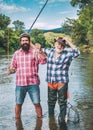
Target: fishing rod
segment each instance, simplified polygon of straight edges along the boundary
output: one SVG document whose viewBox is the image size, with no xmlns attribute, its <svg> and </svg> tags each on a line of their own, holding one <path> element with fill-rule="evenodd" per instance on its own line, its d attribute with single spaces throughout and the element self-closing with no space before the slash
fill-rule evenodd
<svg viewBox="0 0 93 130">
<path fill-rule="evenodd" d="M 30 28 L 28 31 L 28 34 L 30 32 L 33 26 L 37 20 L 43 10 L 48 2 L 48 0 L 46 0 L 45 4 L 43 6 L 35 19 Z"/>
</svg>

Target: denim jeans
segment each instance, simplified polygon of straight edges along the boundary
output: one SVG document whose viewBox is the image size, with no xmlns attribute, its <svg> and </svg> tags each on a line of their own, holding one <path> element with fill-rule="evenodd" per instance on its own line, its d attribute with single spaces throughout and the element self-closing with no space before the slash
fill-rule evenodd
<svg viewBox="0 0 93 130">
<path fill-rule="evenodd" d="M 23 104 L 25 98 L 27 93 L 29 94 L 30 98 L 33 103 L 33 104 L 37 104 L 40 103 L 40 92 L 39 85 L 30 85 L 26 86 L 16 86 L 15 92 L 16 100 L 16 104 Z"/>
</svg>

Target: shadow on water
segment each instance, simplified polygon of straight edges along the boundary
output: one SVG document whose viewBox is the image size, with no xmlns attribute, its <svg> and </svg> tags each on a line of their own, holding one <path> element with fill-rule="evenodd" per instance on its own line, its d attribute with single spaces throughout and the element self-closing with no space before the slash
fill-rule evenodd
<svg viewBox="0 0 93 130">
<path fill-rule="evenodd" d="M 15 101 L 15 75 L 6 76 L 6 70 L 8 67 L 8 65 L 7 56 L 0 56 L 0 130 L 47 130 L 93 130 L 93 59 L 93 55 L 88 55 L 82 54 L 79 58 L 73 61 L 71 65 L 69 75 L 70 79 L 69 86 L 70 97 L 69 102 L 78 109 L 79 114 L 80 118 L 80 122 L 79 123 L 75 123 L 71 121 L 70 120 L 67 124 L 67 127 L 63 128 L 61 128 L 63 127 L 58 125 L 58 121 L 59 109 L 58 104 L 56 105 L 55 112 L 55 118 L 53 118 L 49 119 L 48 117 L 47 94 L 47 85 L 45 81 L 46 69 L 46 65 L 44 65 L 40 66 L 39 74 L 40 76 L 41 82 L 40 86 L 41 96 L 41 103 L 43 111 L 43 116 L 42 120 L 36 118 L 34 107 L 30 100 L 28 94 L 26 97 L 25 101 L 23 105 L 22 113 L 22 117 L 21 120 L 17 120 L 15 121 L 14 113 Z"/>
</svg>

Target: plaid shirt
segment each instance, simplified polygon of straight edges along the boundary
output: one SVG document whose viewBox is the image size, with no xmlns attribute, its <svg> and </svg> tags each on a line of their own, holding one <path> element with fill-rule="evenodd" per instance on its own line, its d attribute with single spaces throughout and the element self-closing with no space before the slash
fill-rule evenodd
<svg viewBox="0 0 93 130">
<path fill-rule="evenodd" d="M 47 76 L 46 81 L 49 83 L 65 83 L 69 82 L 69 78 L 68 73 L 69 67 L 71 63 L 71 62 L 73 59 L 74 58 L 78 56 L 79 56 L 80 53 L 78 49 L 77 48 L 73 49 L 69 48 L 71 49 L 64 49 L 59 57 L 55 60 L 55 58 L 54 54 L 55 50 L 53 48 L 51 49 L 46 49 L 44 48 L 43 50 L 47 56 Z"/>
<path fill-rule="evenodd" d="M 12 60 L 10 67 L 12 70 L 12 68 L 16 68 L 16 85 L 19 86 L 25 86 L 35 84 L 40 84 L 40 80 L 38 74 L 38 67 L 39 63 L 41 64 L 45 64 L 46 62 L 46 60 L 44 60 L 41 58 L 39 58 L 37 59 L 38 52 L 37 52 L 33 49 L 31 47 L 28 53 L 26 53 L 21 49 L 20 49 L 15 52 L 13 57 Z"/>
</svg>

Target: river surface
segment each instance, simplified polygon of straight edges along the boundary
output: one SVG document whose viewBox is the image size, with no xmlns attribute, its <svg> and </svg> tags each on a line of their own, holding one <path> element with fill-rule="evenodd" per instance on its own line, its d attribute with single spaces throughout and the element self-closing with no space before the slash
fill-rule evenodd
<svg viewBox="0 0 93 130">
<path fill-rule="evenodd" d="M 70 67 L 69 74 L 69 80 L 70 78 L 69 84 L 69 88 L 70 98 L 68 99 L 71 104 L 76 107 L 79 113 L 79 117 L 80 119 L 79 123 L 69 122 L 67 123 L 67 127 L 66 129 L 60 128 L 59 127 L 57 119 L 58 119 L 59 109 L 58 104 L 56 104 L 55 113 L 55 120 L 49 120 L 48 116 L 47 97 L 47 83 L 45 82 L 46 72 L 46 65 L 40 65 L 39 73 L 41 81 L 40 87 L 41 93 L 41 103 L 43 111 L 43 119 L 41 120 L 36 118 L 36 116 L 33 104 L 32 103 L 30 100 L 28 94 L 26 97 L 25 101 L 23 105 L 22 116 L 21 121 L 15 121 L 15 74 L 13 74 L 9 76 L 6 75 L 6 71 L 8 67 L 8 63 L 7 56 L 5 55 L 0 55 L 0 130 L 22 130 L 21 126 L 25 130 L 72 130 L 93 130 L 93 54 L 81 54 L 78 59 L 73 60 L 73 61 Z"/>
</svg>

